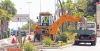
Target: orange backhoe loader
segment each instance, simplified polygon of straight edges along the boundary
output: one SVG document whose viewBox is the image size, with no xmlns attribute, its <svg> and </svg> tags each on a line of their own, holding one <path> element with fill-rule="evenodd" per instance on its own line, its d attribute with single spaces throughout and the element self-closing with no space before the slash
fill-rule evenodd
<svg viewBox="0 0 100 51">
<path fill-rule="evenodd" d="M 40 12 L 38 19 L 38 22 L 34 24 L 34 35 L 35 33 L 34 38 L 34 43 L 36 38 L 37 40 L 41 41 L 39 40 L 43 39 L 44 36 L 50 36 L 53 41 L 53 36 L 56 35 L 56 32 L 59 27 L 66 21 L 77 22 L 79 21 L 80 17 L 75 17 L 68 15 L 63 14 L 63 11 L 61 1 L 59 0 L 61 6 L 62 14 L 57 21 L 54 22 L 53 19 L 53 17 L 51 13 L 47 12 Z M 46 17 L 46 21 L 45 19 Z M 44 22 L 44 20 L 45 20 L 45 21 Z"/>
<path fill-rule="evenodd" d="M 56 32 L 57 30 L 62 24 L 63 23 L 66 21 L 74 22 L 78 22 L 80 18 L 81 17 L 75 17 L 68 15 L 64 15 L 60 16 L 60 18 L 56 21 L 54 23 L 53 18 L 52 14 L 51 14 L 48 12 L 42 12 L 39 14 L 38 21 L 38 22 L 34 24 L 34 35 L 35 33 L 34 42 L 36 38 L 37 40 L 41 41 L 39 40 L 43 39 L 44 36 L 50 36 L 52 39 L 52 41 L 55 34 L 56 36 Z M 43 21 L 43 19 L 46 18 L 48 19 L 47 26 Z"/>
</svg>

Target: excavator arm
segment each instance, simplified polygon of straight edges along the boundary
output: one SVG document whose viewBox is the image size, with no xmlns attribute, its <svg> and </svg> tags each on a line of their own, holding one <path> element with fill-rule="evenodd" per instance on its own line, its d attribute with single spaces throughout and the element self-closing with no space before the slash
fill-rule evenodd
<svg viewBox="0 0 100 51">
<path fill-rule="evenodd" d="M 69 15 L 64 15 L 60 16 L 60 18 L 56 21 L 54 22 L 49 31 L 49 33 L 55 35 L 58 28 L 66 21 L 74 22 L 78 22 L 80 18 L 78 15 L 78 17 L 74 17 Z"/>
</svg>

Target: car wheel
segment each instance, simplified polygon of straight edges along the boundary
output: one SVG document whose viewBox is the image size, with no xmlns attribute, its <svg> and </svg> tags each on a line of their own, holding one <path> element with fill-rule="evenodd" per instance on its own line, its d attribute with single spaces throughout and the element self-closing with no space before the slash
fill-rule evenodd
<svg viewBox="0 0 100 51">
<path fill-rule="evenodd" d="M 97 45 L 96 44 L 96 40 L 94 41 L 92 41 L 91 44 L 93 46 Z"/>
</svg>

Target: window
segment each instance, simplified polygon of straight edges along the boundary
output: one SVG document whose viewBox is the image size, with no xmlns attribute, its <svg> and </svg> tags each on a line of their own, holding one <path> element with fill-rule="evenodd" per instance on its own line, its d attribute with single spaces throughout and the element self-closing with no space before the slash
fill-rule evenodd
<svg viewBox="0 0 100 51">
<path fill-rule="evenodd" d="M 84 27 L 84 24 L 80 23 L 79 22 L 79 27 Z"/>
<path fill-rule="evenodd" d="M 83 27 L 85 25 L 81 23 L 80 22 L 80 26 Z"/>
<path fill-rule="evenodd" d="M 94 28 L 95 26 L 95 24 L 93 23 L 88 23 L 87 26 L 87 28 Z"/>
<path fill-rule="evenodd" d="M 38 22 L 38 26 L 42 25 L 41 24 L 41 17 L 39 15 Z"/>
<path fill-rule="evenodd" d="M 53 19 L 52 15 L 40 15 L 38 21 L 38 25 L 40 26 L 44 25 L 43 22 L 44 18 L 46 17 L 48 20 L 48 24 L 49 26 L 52 25 L 53 21 Z"/>
<path fill-rule="evenodd" d="M 99 25 L 97 25 L 97 29 L 99 29 Z"/>
</svg>

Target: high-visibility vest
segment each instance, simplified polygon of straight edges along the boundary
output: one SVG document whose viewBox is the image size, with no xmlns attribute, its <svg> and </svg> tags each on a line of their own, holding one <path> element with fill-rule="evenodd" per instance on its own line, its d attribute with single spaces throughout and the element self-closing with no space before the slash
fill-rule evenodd
<svg viewBox="0 0 100 51">
<path fill-rule="evenodd" d="M 44 23 L 47 23 L 49 21 L 46 19 L 44 19 Z"/>
</svg>

